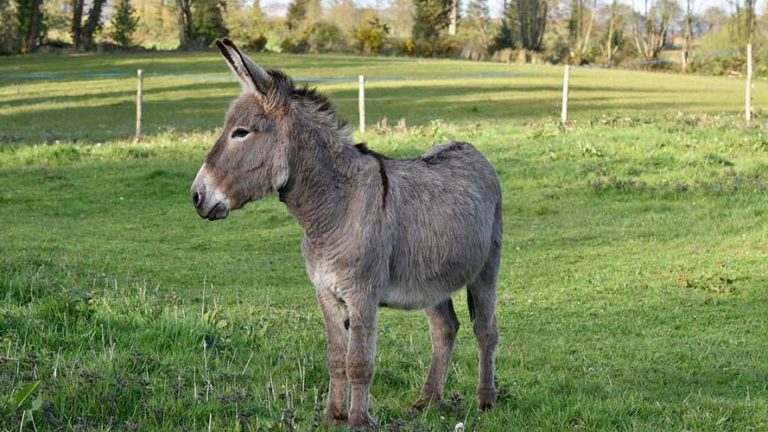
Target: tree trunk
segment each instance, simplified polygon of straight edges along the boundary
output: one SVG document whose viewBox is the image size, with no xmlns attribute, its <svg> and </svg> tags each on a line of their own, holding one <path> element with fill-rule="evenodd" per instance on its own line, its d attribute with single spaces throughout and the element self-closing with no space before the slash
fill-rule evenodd
<svg viewBox="0 0 768 432">
<path fill-rule="evenodd" d="M 177 16 L 179 31 L 179 49 L 191 49 L 195 42 L 194 33 L 192 27 L 192 22 L 191 5 L 190 0 L 177 0 L 178 11 Z"/>
<path fill-rule="evenodd" d="M 42 17 L 42 13 L 40 9 L 42 4 L 42 0 L 33 0 L 31 3 L 31 7 L 28 19 L 29 25 L 25 34 L 22 35 L 21 48 L 21 52 L 24 53 L 32 52 L 36 50 L 40 42 L 39 38 L 40 28 Z"/>
<path fill-rule="evenodd" d="M 693 0 L 686 0 L 686 9 L 684 21 L 684 32 L 681 64 L 683 73 L 687 72 L 690 58 L 690 53 L 692 41 L 692 32 L 693 10 Z"/>
<path fill-rule="evenodd" d="M 448 29 L 448 34 L 451 36 L 455 36 L 457 31 L 458 11 L 458 0 L 451 0 L 450 23 Z"/>
<path fill-rule="evenodd" d="M 101 27 L 101 16 L 104 4 L 106 0 L 94 0 L 92 5 L 89 11 L 87 20 L 82 31 L 82 44 L 85 49 L 89 50 L 93 48 L 95 44 L 95 37 L 96 33 Z"/>
<path fill-rule="evenodd" d="M 71 32 L 73 44 L 75 50 L 79 50 L 82 45 L 82 17 L 84 5 L 84 0 L 73 0 L 72 5 L 73 11 L 71 27 Z"/>
</svg>

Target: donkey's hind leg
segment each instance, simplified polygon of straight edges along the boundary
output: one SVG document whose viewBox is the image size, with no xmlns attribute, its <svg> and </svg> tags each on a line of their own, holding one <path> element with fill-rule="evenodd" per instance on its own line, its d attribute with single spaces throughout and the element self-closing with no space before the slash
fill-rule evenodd
<svg viewBox="0 0 768 432">
<path fill-rule="evenodd" d="M 414 411 L 419 411 L 429 405 L 439 402 L 442 394 L 457 332 L 459 328 L 459 322 L 456 316 L 451 298 L 449 297 L 435 306 L 429 308 L 425 311 L 429 320 L 432 349 L 432 357 L 429 373 L 419 397 L 410 408 Z"/>
<path fill-rule="evenodd" d="M 474 317 L 473 329 L 478 342 L 479 356 L 477 398 L 479 409 L 484 410 L 491 408 L 496 403 L 497 393 L 494 380 L 494 355 L 499 339 L 495 314 L 496 296 L 496 285 L 500 261 L 500 247 L 495 247 L 481 272 L 468 286 L 470 312 Z"/>
</svg>

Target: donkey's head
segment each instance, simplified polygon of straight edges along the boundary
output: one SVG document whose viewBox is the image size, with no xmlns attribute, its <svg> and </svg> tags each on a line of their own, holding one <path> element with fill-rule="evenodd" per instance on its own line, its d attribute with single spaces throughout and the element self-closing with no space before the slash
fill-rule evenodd
<svg viewBox="0 0 768 432">
<path fill-rule="evenodd" d="M 243 92 L 232 104 L 226 115 L 223 129 L 199 171 L 191 187 L 192 200 L 199 215 L 210 220 L 226 218 L 230 211 L 243 207 L 248 202 L 260 199 L 273 191 L 279 190 L 287 184 L 290 175 L 288 159 L 292 143 L 291 132 L 294 126 L 291 120 L 290 98 L 293 91 L 293 85 L 282 73 L 271 71 L 267 72 L 241 53 L 231 41 L 225 39 L 215 42 L 240 83 Z"/>
</svg>

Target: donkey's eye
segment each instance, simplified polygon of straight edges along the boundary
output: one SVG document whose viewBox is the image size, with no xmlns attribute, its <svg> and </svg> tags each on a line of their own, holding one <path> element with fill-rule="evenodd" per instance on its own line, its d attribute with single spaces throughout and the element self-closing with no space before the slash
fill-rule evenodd
<svg viewBox="0 0 768 432">
<path fill-rule="evenodd" d="M 231 138 L 243 138 L 247 136 L 250 132 L 249 130 L 241 127 L 237 127 L 233 132 L 232 131 Z"/>
</svg>

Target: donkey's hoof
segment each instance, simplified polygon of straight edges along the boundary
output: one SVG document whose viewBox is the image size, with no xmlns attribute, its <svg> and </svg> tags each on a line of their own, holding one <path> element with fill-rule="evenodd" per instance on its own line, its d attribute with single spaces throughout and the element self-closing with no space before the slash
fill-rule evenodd
<svg viewBox="0 0 768 432">
<path fill-rule="evenodd" d="M 410 410 L 412 414 L 417 414 L 419 413 L 429 406 L 439 404 L 440 399 L 437 395 L 422 394 L 417 398 L 415 402 L 411 405 Z"/>
<path fill-rule="evenodd" d="M 497 391 L 494 389 L 490 389 L 486 390 L 478 390 L 477 395 L 478 402 L 478 406 L 481 411 L 485 411 L 492 408 L 495 404 L 497 399 Z"/>
<path fill-rule="evenodd" d="M 322 424 L 327 428 L 330 427 L 338 427 L 346 425 L 348 421 L 346 414 L 338 415 L 326 414 Z"/>
<path fill-rule="evenodd" d="M 359 430 L 366 430 L 369 428 L 375 427 L 377 424 L 375 420 L 367 414 L 353 414 L 355 413 L 349 415 L 349 423 L 350 429 Z"/>
</svg>

